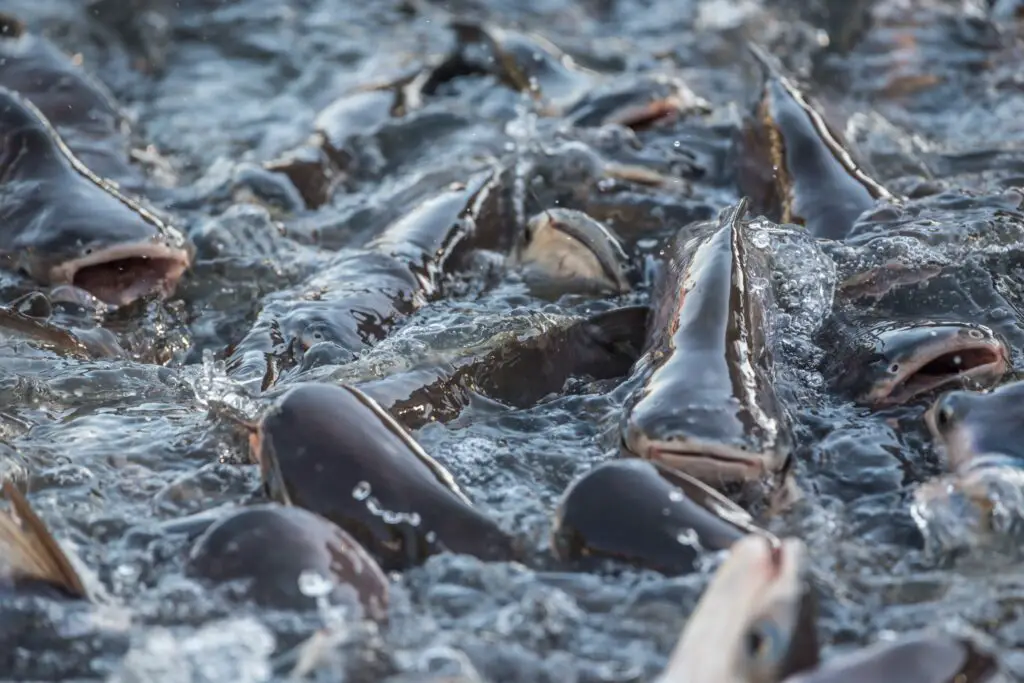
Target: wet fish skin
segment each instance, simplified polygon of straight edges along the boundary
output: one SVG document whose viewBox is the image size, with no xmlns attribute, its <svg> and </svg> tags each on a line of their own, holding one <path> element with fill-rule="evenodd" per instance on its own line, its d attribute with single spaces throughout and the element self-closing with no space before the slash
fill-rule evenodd
<svg viewBox="0 0 1024 683">
<path fill-rule="evenodd" d="M 12 15 L 0 12 L 0 86 L 16 92 L 33 103 L 49 121 L 76 156 L 98 176 L 128 183 L 137 176 L 129 161 L 129 124 L 119 105 L 106 87 L 47 39 L 32 32 L 27 25 Z"/>
<path fill-rule="evenodd" d="M 942 446 L 949 464 L 955 472 L 965 472 L 973 468 L 1007 460 L 1024 465 L 1024 391 L 1024 381 L 1014 381 L 986 393 L 960 390 L 947 392 L 937 399 L 925 415 L 925 420 L 936 443 Z"/>
<path fill-rule="evenodd" d="M 751 210 L 779 223 L 793 223 L 805 226 L 813 236 L 840 241 L 846 237 L 861 214 L 875 206 L 878 201 L 896 202 L 896 196 L 871 177 L 853 156 L 842 139 L 828 124 L 812 102 L 784 72 L 777 60 L 760 47 L 752 43 L 747 48 L 764 74 L 763 89 L 751 115 L 747 119 L 737 145 L 738 162 L 737 175 L 740 191 L 751 198 Z"/>
<path fill-rule="evenodd" d="M 389 332 L 427 302 L 442 295 L 444 279 L 466 265 L 474 249 L 489 249 L 503 253 L 509 251 L 517 239 L 516 228 L 509 220 L 504 169 L 493 169 L 475 175 L 469 182 L 439 192 L 390 225 L 363 248 L 342 254 L 333 264 L 306 283 L 302 295 L 291 291 L 267 298 L 254 326 L 231 352 L 227 364 L 228 373 L 236 381 L 265 390 L 277 382 L 282 371 L 298 366 L 300 371 L 309 368 L 302 361 L 312 347 L 319 344 L 319 354 L 339 363 L 348 361 L 358 353 L 382 340 Z"/>
<path fill-rule="evenodd" d="M 745 201 L 723 210 L 718 221 L 691 225 L 680 231 L 667 249 L 668 260 L 654 294 L 654 314 L 649 324 L 645 353 L 634 370 L 645 379 L 628 403 L 622 426 L 624 453 L 653 460 L 692 475 L 715 488 L 749 482 L 773 482 L 786 478 L 790 465 L 792 439 L 788 414 L 774 391 L 768 313 L 772 305 L 768 255 L 751 242 L 744 217 Z"/>
<path fill-rule="evenodd" d="M 264 414 L 253 442 L 254 459 L 260 462 L 268 492 L 275 500 L 310 510 L 327 518 L 348 532 L 377 559 L 384 571 L 401 570 L 420 563 L 429 556 L 446 550 L 495 561 L 512 560 L 517 552 L 513 539 L 488 517 L 473 506 L 448 472 L 422 449 L 409 434 L 374 401 L 354 387 L 309 383 L 294 386 Z"/>
<path fill-rule="evenodd" d="M 815 668 L 819 663 L 819 648 L 815 625 L 818 603 L 806 580 L 808 562 L 806 545 L 798 539 L 788 538 L 780 541 L 751 533 L 733 544 L 723 564 L 719 567 L 687 622 L 665 669 L 655 683 L 778 683 L 788 676 Z"/>
<path fill-rule="evenodd" d="M 92 172 L 74 156 L 41 112 L 29 101 L 10 90 L 0 87 L 0 221 L 6 226 L 0 238 L 0 256 L 11 266 L 19 268 L 41 283 L 51 285 L 74 284 L 89 291 L 107 303 L 122 306 L 154 291 L 168 297 L 190 264 L 193 252 L 184 235 Z"/>
<path fill-rule="evenodd" d="M 386 620 L 388 600 L 388 579 L 367 551 L 338 526 L 318 515 L 301 508 L 271 503 L 244 507 L 215 521 L 192 546 L 186 566 L 186 574 L 220 582 L 246 579 L 250 581 L 247 594 L 260 604 L 286 609 L 308 609 L 316 606 L 316 598 L 302 591 L 300 584 L 303 573 L 316 573 L 325 580 L 352 588 L 357 594 L 365 616 L 378 621 Z"/>
<path fill-rule="evenodd" d="M 648 310 L 647 306 L 626 306 L 598 313 L 565 326 L 555 327 L 533 336 L 504 343 L 483 355 L 473 355 L 442 364 L 416 368 L 406 372 L 359 384 L 359 388 L 373 398 L 407 428 L 416 429 L 430 422 L 445 422 L 456 418 L 469 403 L 473 391 L 504 404 L 519 408 L 530 408 L 549 395 L 562 391 L 570 378 L 613 379 L 626 376 L 639 356 L 644 340 Z"/>
<path fill-rule="evenodd" d="M 616 559 L 659 571 L 668 575 L 688 573 L 694 570 L 696 561 L 706 552 L 726 549 L 749 533 L 759 533 L 752 519 L 742 508 L 704 484 L 684 474 L 647 461 L 629 459 L 604 462 L 569 484 L 555 514 L 551 538 L 554 554 L 563 561 Z"/>
<path fill-rule="evenodd" d="M 969 640 L 939 633 L 920 633 L 902 637 L 893 642 L 882 642 L 826 662 L 814 671 L 806 672 L 785 679 L 784 683 L 858 683 L 870 681 L 874 683 L 983 683 L 994 679 L 998 672 L 998 664 L 994 658 L 981 651 Z"/>
<path fill-rule="evenodd" d="M 10 481 L 4 481 L 2 489 L 10 509 L 0 511 L 0 580 L 0 592 L 11 591 L 20 594 L 30 594 L 61 600 L 91 600 L 91 595 L 78 573 L 43 521 L 38 517 L 26 499 Z"/>
<path fill-rule="evenodd" d="M 822 347 L 836 350 L 828 355 L 824 375 L 831 377 L 834 389 L 866 405 L 881 406 L 902 404 L 952 384 L 967 384 L 973 388 L 988 388 L 1000 380 L 1010 368 L 1009 351 L 1005 343 L 994 331 L 983 325 L 950 321 L 928 321 L 907 324 L 895 322 L 872 325 L 864 329 L 843 330 L 844 325 L 831 323 L 831 330 L 822 335 Z"/>
<path fill-rule="evenodd" d="M 541 212 L 528 221 L 525 232 L 525 240 L 518 250 L 517 258 L 524 278 L 531 290 L 542 291 L 551 299 L 565 293 L 623 294 L 631 290 L 632 263 L 619 238 L 611 229 L 580 211 L 555 207 Z"/>
</svg>

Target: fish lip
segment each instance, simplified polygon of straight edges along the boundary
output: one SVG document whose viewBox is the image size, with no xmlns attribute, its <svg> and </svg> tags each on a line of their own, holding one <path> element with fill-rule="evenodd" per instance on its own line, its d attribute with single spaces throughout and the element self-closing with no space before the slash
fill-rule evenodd
<svg viewBox="0 0 1024 683">
<path fill-rule="evenodd" d="M 871 390 L 866 397 L 867 402 L 879 406 L 896 405 L 905 403 L 919 395 L 932 392 L 941 387 L 966 379 L 980 379 L 979 384 L 998 379 L 1010 368 L 1005 345 L 997 338 L 988 338 L 975 341 L 965 341 L 955 338 L 936 346 L 910 362 L 901 365 L 900 373 L 896 379 L 882 383 Z M 908 387 L 908 383 L 922 368 L 946 355 L 970 352 L 990 352 L 991 360 L 956 373 L 938 376 L 933 380 L 922 380 L 917 388 Z"/>
<path fill-rule="evenodd" d="M 123 306 L 157 290 L 162 297 L 167 297 L 174 293 L 179 280 L 191 264 L 191 253 L 187 248 L 173 246 L 163 243 L 144 240 L 135 242 L 123 243 L 97 249 L 87 255 L 64 261 L 50 268 L 48 278 L 51 285 L 75 285 L 75 278 L 84 269 L 130 259 L 150 259 L 161 262 L 162 271 L 153 286 L 144 292 L 116 292 L 117 297 L 105 297 L 96 292 L 89 292 L 106 303 Z"/>
<path fill-rule="evenodd" d="M 692 441 L 676 443 L 642 438 L 632 447 L 626 446 L 627 450 L 642 458 L 654 461 L 673 469 L 683 472 L 711 486 L 760 480 L 770 473 L 766 457 L 753 450 L 740 448 L 721 443 Z"/>
</svg>

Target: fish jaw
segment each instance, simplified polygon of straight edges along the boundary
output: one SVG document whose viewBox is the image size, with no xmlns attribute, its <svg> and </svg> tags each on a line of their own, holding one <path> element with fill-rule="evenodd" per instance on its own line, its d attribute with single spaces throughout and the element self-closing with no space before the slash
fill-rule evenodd
<svg viewBox="0 0 1024 683">
<path fill-rule="evenodd" d="M 922 348 L 902 363 L 896 363 L 898 370 L 892 377 L 876 384 L 866 396 L 866 401 L 879 406 L 902 404 L 916 397 L 956 382 L 969 383 L 979 387 L 988 387 L 998 381 L 1011 368 L 1006 345 L 992 334 L 980 329 L 966 328 L 935 343 Z"/>
<path fill-rule="evenodd" d="M 147 240 L 115 245 L 95 250 L 80 257 L 69 259 L 51 267 L 45 277 L 50 285 L 72 285 L 85 290 L 108 305 L 123 306 L 155 293 L 162 299 L 173 295 L 180 279 L 191 264 L 191 254 L 189 249 Z"/>
<path fill-rule="evenodd" d="M 785 459 L 765 445 L 757 443 L 746 443 L 751 439 L 745 439 L 739 445 L 727 441 L 677 435 L 659 436 L 644 430 L 638 421 L 629 421 L 626 428 L 623 443 L 623 449 L 634 456 L 656 462 L 689 475 L 712 487 L 770 479 L 781 470 Z"/>
</svg>

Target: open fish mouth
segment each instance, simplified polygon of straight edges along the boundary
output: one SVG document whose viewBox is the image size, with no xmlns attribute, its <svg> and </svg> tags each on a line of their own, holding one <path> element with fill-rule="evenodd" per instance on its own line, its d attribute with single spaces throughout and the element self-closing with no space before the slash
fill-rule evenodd
<svg viewBox="0 0 1024 683">
<path fill-rule="evenodd" d="M 63 262 L 50 270 L 50 283 L 54 285 L 67 284 L 87 291 L 101 301 L 109 305 L 122 306 L 155 293 L 163 299 L 173 294 L 179 280 L 190 264 L 190 254 L 184 249 L 148 242 L 115 246 L 97 250 L 82 257 Z"/>
<path fill-rule="evenodd" d="M 628 451 L 645 459 L 651 460 L 689 475 L 711 486 L 763 480 L 768 473 L 767 460 L 753 450 L 720 443 L 685 441 L 660 441 L 641 439 L 632 447 L 627 446 Z"/>
<path fill-rule="evenodd" d="M 991 339 L 974 343 L 966 342 L 944 346 L 900 365 L 896 374 L 892 379 L 874 388 L 867 396 L 868 401 L 878 405 L 894 405 L 904 403 L 915 397 L 955 383 L 973 382 L 980 387 L 990 384 L 1003 375 L 1009 368 L 1005 350 L 1000 342 Z"/>
</svg>

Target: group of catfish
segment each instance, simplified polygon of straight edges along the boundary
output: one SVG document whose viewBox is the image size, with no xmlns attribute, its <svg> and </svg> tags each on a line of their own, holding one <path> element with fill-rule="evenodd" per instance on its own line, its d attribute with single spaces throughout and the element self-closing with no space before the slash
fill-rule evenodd
<svg viewBox="0 0 1024 683">
<path fill-rule="evenodd" d="M 214 582 L 245 580 L 251 600 L 285 609 L 311 606 L 310 576 L 326 579 L 371 621 L 387 620 L 388 576 L 442 552 L 466 553 L 486 561 L 536 561 L 538 552 L 476 508 L 447 470 L 422 449 L 410 432 L 430 421 L 450 421 L 478 394 L 516 408 L 533 405 L 578 379 L 607 380 L 629 376 L 636 386 L 622 413 L 620 457 L 604 462 L 570 484 L 555 514 L 550 549 L 563 563 L 624 562 L 671 574 L 690 572 L 707 552 L 728 551 L 686 627 L 661 681 L 723 683 L 898 681 L 906 683 L 980 682 L 997 676 L 997 661 L 963 638 L 936 634 L 910 636 L 821 663 L 806 551 L 800 540 L 774 537 L 757 518 L 781 513 L 796 499 L 790 418 L 775 389 L 772 329 L 772 224 L 796 225 L 819 240 L 842 242 L 863 213 L 905 200 L 872 178 L 798 83 L 767 50 L 750 44 L 747 55 L 764 73 L 762 93 L 735 145 L 741 199 L 710 220 L 684 225 L 659 249 L 649 304 L 609 309 L 459 359 L 354 385 L 307 380 L 310 369 L 355 358 L 474 267 L 481 249 L 506 253 L 535 293 L 619 295 L 637 287 L 639 272 L 614 230 L 582 211 L 553 206 L 527 218 L 517 208 L 516 178 L 530 177 L 529 164 L 497 165 L 431 196 L 356 251 L 344 253 L 308 285 L 317 294 L 300 300 L 268 297 L 252 329 L 228 354 L 227 372 L 239 385 L 267 395 L 268 407 L 256 420 L 235 418 L 262 473 L 265 499 L 189 523 L 195 537 L 186 566 L 191 575 Z M 116 340 L 100 331 L 78 332 L 56 325 L 48 314 L 55 302 L 117 307 L 148 297 L 171 298 L 195 253 L 182 233 L 132 193 L 145 185 L 144 162 L 111 95 L 78 64 L 15 17 L 0 14 L 0 244 L 7 266 L 49 290 L 0 308 L 0 326 L 43 344 L 91 357 L 120 355 Z M 310 143 L 264 165 L 251 181 L 254 190 L 311 210 L 327 202 L 355 161 L 345 137 L 365 116 L 397 117 L 414 110 L 455 76 L 482 70 L 572 126 L 646 128 L 703 106 L 700 99 L 672 80 L 640 78 L 595 90 L 587 73 L 548 42 L 526 33 L 456 20 L 457 50 L 407 78 L 344 96 L 320 115 Z M 855 401 L 870 407 L 903 403 L 942 388 L 969 386 L 939 396 L 925 419 L 946 452 L 961 493 L 984 507 L 987 486 L 1009 459 L 1005 404 L 1024 392 L 1024 384 L 999 384 L 1010 370 L 1009 350 L 997 334 L 982 325 L 951 320 L 873 329 L 856 380 L 837 379 Z M 4 483 L 10 511 L 0 516 L 4 589 L 67 600 L 96 600 L 98 595 L 11 482 Z M 641 166 L 606 163 L 595 174 L 638 184 L 671 183 L 671 178 Z M 914 283 L 913 274 L 880 269 L 850 286 L 888 288 Z"/>
</svg>

